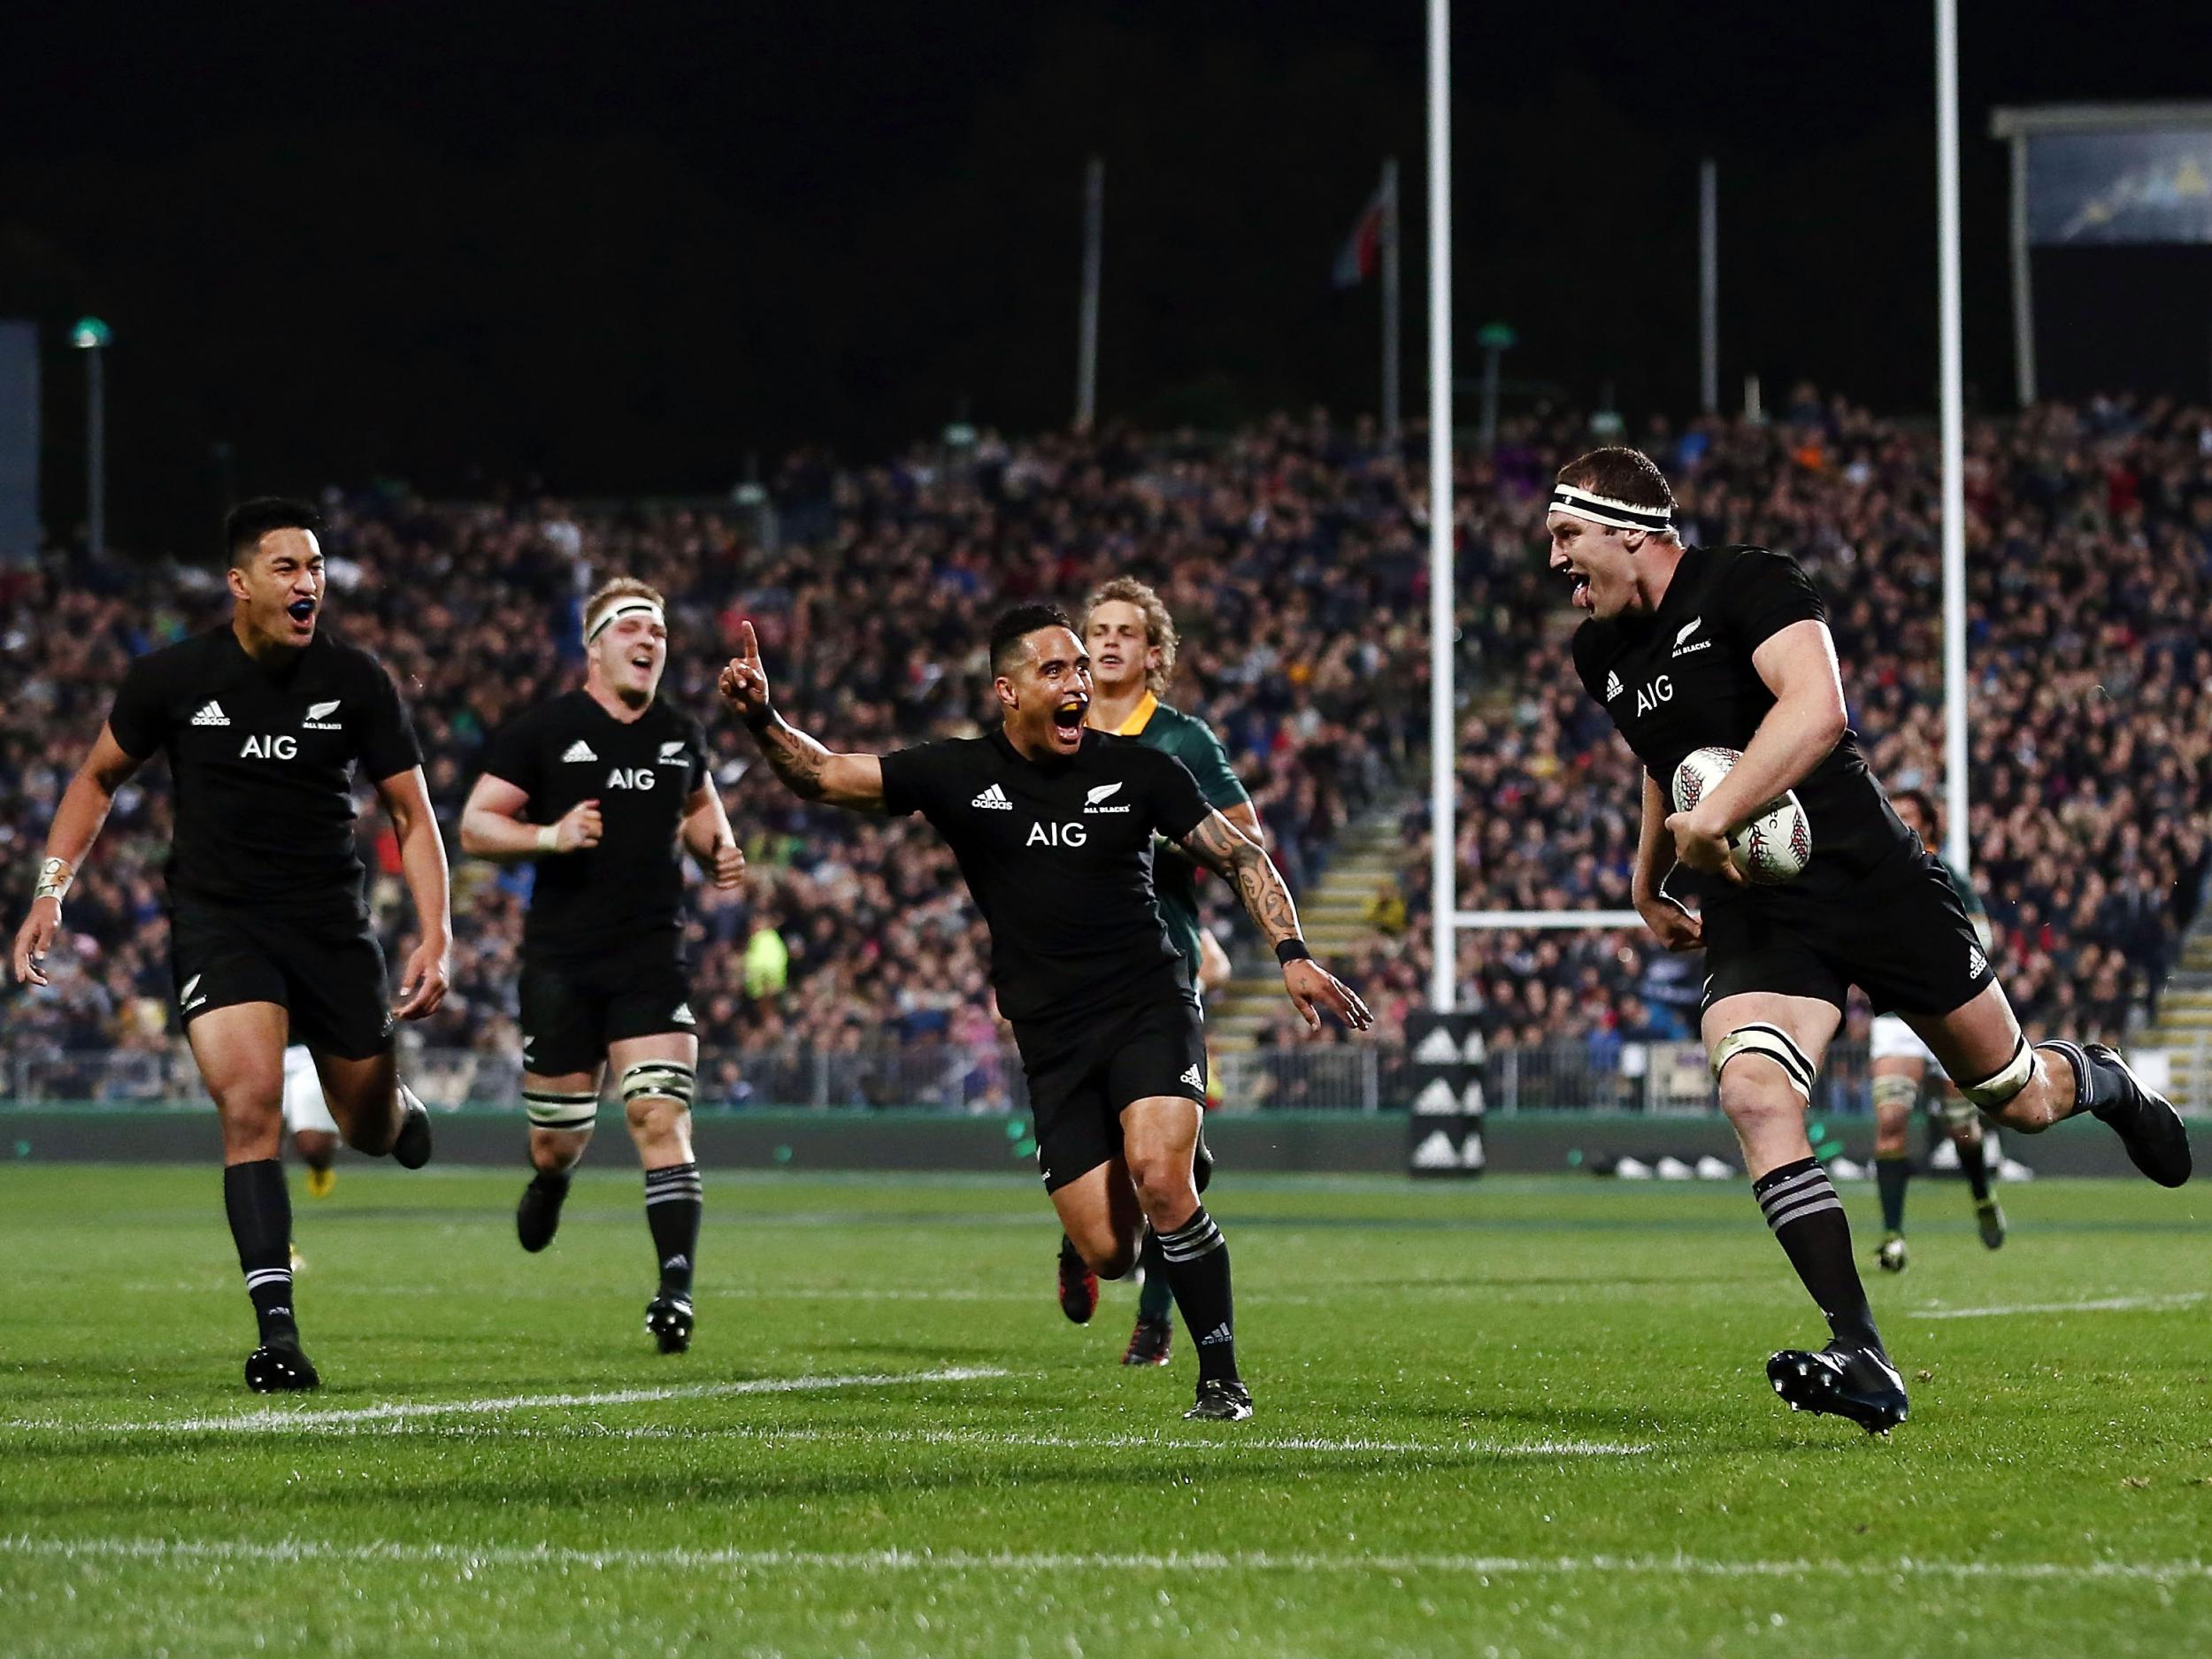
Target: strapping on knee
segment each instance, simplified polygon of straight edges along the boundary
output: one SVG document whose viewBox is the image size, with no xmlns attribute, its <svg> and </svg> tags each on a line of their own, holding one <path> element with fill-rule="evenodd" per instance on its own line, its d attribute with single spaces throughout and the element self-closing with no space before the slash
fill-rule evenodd
<svg viewBox="0 0 2212 1659">
<path fill-rule="evenodd" d="M 573 1132 L 588 1131 L 595 1126 L 599 1101 L 597 1091 L 559 1091 L 525 1087 L 523 1097 L 531 1125 L 549 1131 Z"/>
<path fill-rule="evenodd" d="M 1980 1118 L 1974 1104 L 1962 1094 L 1955 1091 L 1947 1091 L 1940 1096 L 1938 1109 L 1947 1129 L 1955 1133 L 1970 1131 L 1978 1125 Z"/>
<path fill-rule="evenodd" d="M 1899 1110 L 1909 1112 L 1920 1095 L 1921 1085 L 1917 1080 L 1901 1074 L 1886 1074 L 1874 1077 L 1872 1084 L 1872 1099 L 1877 1110 Z"/>
<path fill-rule="evenodd" d="M 1816 1071 L 1810 1060 L 1786 1031 L 1777 1025 L 1755 1021 L 1736 1028 L 1722 1039 L 1712 1051 L 1711 1071 L 1717 1084 L 1728 1063 L 1745 1055 L 1760 1055 L 1778 1064 L 1794 1090 L 1809 1104 Z"/>
<path fill-rule="evenodd" d="M 1959 1093 L 1977 1110 L 1994 1112 L 2020 1094 L 2032 1079 L 2036 1071 L 2033 1050 L 2024 1036 L 2020 1036 L 2010 1061 L 2000 1071 L 1977 1082 L 1959 1081 Z"/>
<path fill-rule="evenodd" d="M 646 1099 L 665 1099 L 687 1110 L 692 1103 L 695 1081 L 695 1067 L 675 1061 L 654 1060 L 641 1062 L 627 1068 L 621 1076 L 619 1092 L 626 1108 Z"/>
</svg>

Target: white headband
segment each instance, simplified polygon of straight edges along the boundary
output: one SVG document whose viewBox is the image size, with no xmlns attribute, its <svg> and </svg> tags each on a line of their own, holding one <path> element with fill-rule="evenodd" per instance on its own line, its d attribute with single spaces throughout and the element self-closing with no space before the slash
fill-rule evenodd
<svg viewBox="0 0 2212 1659">
<path fill-rule="evenodd" d="M 1663 533 L 1673 530 L 1671 507 L 1648 507 L 1601 496 L 1564 483 L 1555 484 L 1548 511 L 1562 512 L 1596 524 L 1622 529 Z"/>
<path fill-rule="evenodd" d="M 585 635 L 585 642 L 588 645 L 613 622 L 629 616 L 642 615 L 664 626 L 664 618 L 661 607 L 651 600 L 634 595 L 625 597 L 609 608 L 588 630 Z"/>
</svg>

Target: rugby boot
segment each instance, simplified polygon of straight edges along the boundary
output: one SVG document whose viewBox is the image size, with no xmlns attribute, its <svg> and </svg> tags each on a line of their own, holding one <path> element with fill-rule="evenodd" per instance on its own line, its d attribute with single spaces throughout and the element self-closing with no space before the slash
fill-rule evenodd
<svg viewBox="0 0 2212 1659">
<path fill-rule="evenodd" d="M 1099 1298 L 1099 1279 L 1068 1238 L 1064 1235 L 1057 1263 L 1057 1293 L 1060 1308 L 1069 1320 L 1079 1325 L 1087 1324 L 1096 1309 Z"/>
<path fill-rule="evenodd" d="M 1873 1434 L 1884 1434 L 1907 1419 L 1908 1402 L 1901 1378 L 1886 1356 L 1878 1349 L 1835 1343 L 1822 1351 L 1783 1350 L 1770 1356 L 1766 1370 L 1774 1392 L 1793 1409 L 1845 1417 Z"/>
<path fill-rule="evenodd" d="M 1167 1320 L 1151 1320 L 1141 1317 L 1136 1321 L 1121 1363 L 1133 1366 L 1164 1366 L 1171 1363 L 1173 1325 Z"/>
<path fill-rule="evenodd" d="M 692 1304 L 687 1298 L 664 1292 L 649 1303 L 645 1315 L 644 1328 L 655 1340 L 662 1355 L 673 1355 L 686 1352 L 689 1345 L 695 1324 Z"/>
<path fill-rule="evenodd" d="M 562 1208 L 570 1187 L 569 1177 L 541 1172 L 527 1185 L 516 1210 L 517 1235 L 523 1249 L 533 1254 L 543 1250 L 553 1240 L 559 1224 Z"/>
<path fill-rule="evenodd" d="M 311 1390 L 319 1386 L 319 1375 L 300 1347 L 296 1332 L 257 1347 L 245 1361 L 244 1376 L 248 1387 L 257 1394 Z"/>
<path fill-rule="evenodd" d="M 2115 1049 L 2100 1043 L 2088 1043 L 2078 1050 L 2085 1059 L 2083 1074 L 2087 1088 L 2087 1104 L 2093 1114 L 2115 1130 L 2138 1170 L 2163 1187 L 2177 1187 L 2189 1180 L 2193 1166 L 2185 1125 L 2170 1102 L 2141 1084 Z"/>
<path fill-rule="evenodd" d="M 1183 1415 L 1186 1420 L 1244 1421 L 1253 1417 L 1254 1406 L 1249 1391 L 1240 1380 L 1202 1378 L 1197 1384 L 1195 1404 Z"/>
<path fill-rule="evenodd" d="M 1889 1232 L 1885 1234 L 1877 1256 L 1878 1264 L 1883 1271 L 1893 1273 L 1901 1273 L 1909 1266 L 1909 1252 L 1904 1236 L 1899 1232 Z"/>
<path fill-rule="evenodd" d="M 2007 1233 L 2007 1225 L 2003 1211 L 1997 1200 L 1993 1196 L 1976 1201 L 1975 1210 L 1981 1241 L 1988 1250 L 1996 1250 L 2003 1245 Z"/>
<path fill-rule="evenodd" d="M 432 1155 L 432 1134 L 428 1110 L 411 1093 L 403 1091 L 403 1123 L 394 1142 L 391 1156 L 403 1169 L 419 1170 L 428 1163 Z"/>
</svg>

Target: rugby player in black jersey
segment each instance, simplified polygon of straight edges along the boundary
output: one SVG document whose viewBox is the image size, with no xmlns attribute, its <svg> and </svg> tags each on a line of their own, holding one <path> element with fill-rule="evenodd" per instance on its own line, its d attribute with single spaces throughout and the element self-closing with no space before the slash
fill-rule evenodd
<svg viewBox="0 0 2212 1659">
<path fill-rule="evenodd" d="M 780 778 L 801 797 L 864 810 L 922 814 L 949 841 L 993 939 L 993 988 L 1016 1034 L 1032 1099 L 1041 1177 L 1067 1235 L 1096 1272 L 1113 1279 L 1131 1271 L 1147 1223 L 1159 1234 L 1166 1274 L 1197 1351 L 1200 1376 L 1192 1417 L 1243 1421 L 1253 1405 L 1237 1371 L 1228 1250 L 1197 1194 L 1193 1171 L 1205 1083 L 1205 1050 L 1187 971 L 1163 924 L 1151 879 L 1156 831 L 1231 881 L 1283 965 L 1287 995 L 1311 1025 L 1324 1007 L 1361 1029 L 1372 1018 L 1356 995 L 1321 968 L 1301 941 L 1291 896 L 1263 849 L 1206 803 L 1190 772 L 1170 754 L 1085 726 L 1091 695 L 1088 659 L 1064 611 L 1033 603 L 1010 611 L 993 626 L 988 650 L 1002 726 L 986 737 L 941 741 L 884 755 L 833 753 L 777 714 L 749 623 L 719 685 Z"/>
<path fill-rule="evenodd" d="M 1803 1119 L 1824 1052 L 1839 1027 L 1850 983 L 1911 1025 L 1974 1107 L 2004 1126 L 2032 1134 L 2083 1110 L 2109 1125 L 2144 1174 L 2169 1187 L 2185 1183 L 2193 1167 L 2185 1126 L 2170 1104 L 2140 1084 L 2110 1048 L 2052 1041 L 2032 1046 L 2021 1031 L 1942 864 L 1901 822 L 1863 762 L 1849 726 L 1837 658 L 1820 597 L 1793 558 L 1757 547 L 1686 548 L 1674 531 L 1674 497 L 1661 471 L 1640 451 L 1611 447 L 1586 454 L 1561 469 L 1547 516 L 1550 567 L 1571 579 L 1574 605 L 1589 614 L 1572 641 L 1576 670 L 1647 769 L 1632 891 L 1636 907 L 1666 948 L 1707 950 L 1701 1033 L 1764 1216 L 1833 1333 L 1824 1349 L 1778 1352 L 1767 1366 L 1772 1386 L 1793 1408 L 1842 1415 L 1878 1433 L 1905 1420 L 1907 1395 L 1867 1309 L 1841 1205 L 1810 1148 Z M 1748 887 L 1730 864 L 1726 838 L 1769 802 L 1793 788 L 1809 820 L 1814 853 L 1804 872 L 1786 885 Z M 1675 811 L 1670 780 L 1686 754 L 1706 745 L 1739 749 L 1742 759 L 1689 810 Z M 1662 888 L 1677 864 L 1701 909 L 1693 914 Z"/>
<path fill-rule="evenodd" d="M 395 1073 L 394 1019 L 427 1017 L 446 995 L 450 948 L 447 864 L 409 720 L 392 680 L 374 658 L 319 631 L 326 587 L 317 513 L 302 504 L 265 497 L 234 507 L 224 525 L 233 614 L 230 623 L 134 660 L 90 753 L 56 810 L 33 908 L 14 942 L 17 979 L 43 985 L 39 964 L 59 930 L 60 903 L 125 781 L 157 750 L 169 757 L 175 835 L 166 869 L 173 970 L 180 1019 L 221 1124 L 227 1212 L 260 1332 L 245 1378 L 258 1393 L 315 1387 L 320 1379 L 302 1348 L 290 1283 L 290 1202 L 280 1161 L 287 1041 L 309 1048 L 333 1118 L 355 1149 L 419 1168 L 432 1152 L 427 1113 Z M 357 771 L 373 782 L 396 831 L 420 937 L 403 969 L 397 1005 L 387 1003 L 385 963 L 370 926 L 356 842 L 352 781 Z"/>
<path fill-rule="evenodd" d="M 585 684 L 519 716 L 491 741 L 460 823 L 463 850 L 488 859 L 535 862 L 520 964 L 519 1001 L 533 1176 L 517 1208 L 518 1235 L 526 1251 L 542 1251 L 553 1240 L 572 1176 L 595 1125 L 603 1070 L 613 1071 L 644 1171 L 646 1216 L 658 1263 L 659 1283 L 644 1323 L 663 1353 L 684 1352 L 694 1331 L 693 1284 L 703 1193 L 689 1133 L 698 1049 L 684 959 L 681 849 L 689 850 L 720 888 L 739 886 L 745 868 L 715 785 L 700 723 L 657 698 L 668 650 L 663 597 L 642 581 L 621 577 L 601 587 L 584 605 Z"/>
</svg>

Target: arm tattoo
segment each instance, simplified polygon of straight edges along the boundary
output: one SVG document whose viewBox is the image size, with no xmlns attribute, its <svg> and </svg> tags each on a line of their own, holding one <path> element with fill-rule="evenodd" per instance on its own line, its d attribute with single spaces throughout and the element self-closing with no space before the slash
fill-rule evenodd
<svg viewBox="0 0 2212 1659">
<path fill-rule="evenodd" d="M 1247 911 L 1270 944 L 1298 936 L 1298 923 L 1292 897 L 1265 851 L 1217 811 L 1200 823 L 1179 844 L 1198 863 L 1226 879 L 1235 888 Z"/>
<path fill-rule="evenodd" d="M 780 715 L 772 713 L 765 723 L 753 730 L 762 754 L 776 774 L 795 794 L 805 799 L 817 800 L 824 795 L 822 773 L 830 754 L 816 740 L 789 726 Z"/>
</svg>

